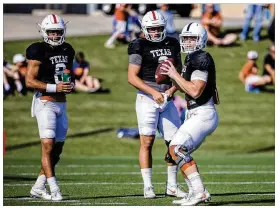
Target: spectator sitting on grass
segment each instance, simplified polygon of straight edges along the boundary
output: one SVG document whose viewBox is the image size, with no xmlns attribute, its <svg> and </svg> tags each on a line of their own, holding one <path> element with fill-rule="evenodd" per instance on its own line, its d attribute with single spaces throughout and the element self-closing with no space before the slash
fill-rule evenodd
<svg viewBox="0 0 280 208">
<path fill-rule="evenodd" d="M 3 65 L 3 73 L 5 78 L 6 78 L 4 83 L 4 87 L 5 93 L 6 95 L 10 94 L 14 94 L 14 90 L 15 88 L 20 96 L 25 94 L 22 94 L 23 86 L 20 80 L 20 76 L 16 66 L 9 63 L 4 58 Z"/>
<path fill-rule="evenodd" d="M 222 21 L 222 17 L 220 12 L 214 10 L 214 5 L 212 4 L 206 4 L 205 7 L 205 12 L 202 17 L 201 24 L 206 28 L 208 35 L 208 44 L 213 45 L 213 44 L 217 46 L 222 45 L 226 46 L 229 45 L 233 44 L 236 40 L 237 39 L 237 35 L 233 33 L 228 34 L 224 36 L 221 32 Z"/>
<path fill-rule="evenodd" d="M 103 89 L 101 86 L 99 79 L 95 77 L 89 75 L 89 64 L 85 59 L 84 53 L 82 52 L 78 52 L 75 57 L 73 65 L 73 71 L 75 78 L 75 90 L 78 91 L 86 92 L 90 93 L 99 92 L 109 92 L 109 89 Z"/>
<path fill-rule="evenodd" d="M 23 54 L 19 53 L 20 54 L 15 54 L 13 57 L 13 63 L 15 67 L 15 70 L 17 70 L 19 74 L 21 83 L 23 87 L 22 91 L 20 92 L 25 95 L 26 93 L 27 95 L 27 88 L 25 84 L 25 77 L 27 70 L 27 62 L 25 56 Z"/>
<path fill-rule="evenodd" d="M 258 70 L 258 66 L 257 66 L 256 62 L 258 58 L 258 53 L 255 51 L 249 51 L 247 54 L 247 61 L 245 65 L 243 67 L 239 74 L 239 78 L 241 82 L 245 85 L 245 91 L 248 92 L 254 92 L 259 93 L 262 87 L 269 83 L 270 81 L 270 79 L 266 76 L 261 76 L 257 74 Z"/>
</svg>

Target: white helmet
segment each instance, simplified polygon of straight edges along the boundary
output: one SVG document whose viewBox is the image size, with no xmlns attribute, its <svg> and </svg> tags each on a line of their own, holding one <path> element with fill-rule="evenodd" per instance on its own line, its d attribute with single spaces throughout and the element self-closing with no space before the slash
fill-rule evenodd
<svg viewBox="0 0 280 208">
<path fill-rule="evenodd" d="M 53 14 L 46 16 L 42 22 L 40 26 L 40 24 L 38 24 L 41 30 L 41 34 L 45 42 L 53 46 L 57 46 L 62 44 L 64 42 L 66 33 L 66 25 L 61 17 L 57 15 Z M 60 35 L 58 40 L 56 40 L 53 38 L 48 36 L 48 31 L 60 31 Z"/>
<path fill-rule="evenodd" d="M 206 29 L 199 23 L 191 22 L 193 23 L 190 23 L 184 27 L 180 35 L 179 34 L 180 40 L 181 52 L 184 53 L 189 53 L 205 48 L 206 46 L 207 41 L 208 37 Z M 196 41 L 195 45 L 189 43 L 184 41 L 184 37 L 196 37 Z"/>
<path fill-rule="evenodd" d="M 160 13 L 156 11 L 151 11 L 147 13 L 146 13 L 143 18 L 141 24 L 142 30 L 147 40 L 154 42 L 160 42 L 165 39 L 166 35 L 166 28 L 165 30 L 166 21 L 161 13 Z M 153 28 L 155 27 L 163 27 L 163 31 L 158 34 L 161 35 L 157 38 L 153 37 L 153 33 L 149 33 L 147 29 L 149 28 Z"/>
</svg>

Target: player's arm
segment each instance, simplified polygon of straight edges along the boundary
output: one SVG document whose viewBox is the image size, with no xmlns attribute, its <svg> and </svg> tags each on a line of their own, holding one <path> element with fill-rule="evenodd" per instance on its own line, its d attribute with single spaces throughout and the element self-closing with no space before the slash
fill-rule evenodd
<svg viewBox="0 0 280 208">
<path fill-rule="evenodd" d="M 196 81 L 196 79 L 189 81 L 187 81 L 182 77 L 178 74 L 175 74 L 177 75 L 173 77 L 175 78 L 172 78 L 183 92 L 186 93 L 195 99 L 197 99 L 202 93 L 205 88 L 206 84 L 207 84 L 205 81 L 197 79 Z"/>
<path fill-rule="evenodd" d="M 163 70 L 162 74 L 168 75 L 176 86 L 178 88 L 189 95 L 195 99 L 197 99 L 202 93 L 207 83 L 205 80 L 207 80 L 208 73 L 206 72 L 207 71 L 203 72 L 199 70 L 194 71 L 192 76 L 191 81 L 188 81 L 183 78 L 177 71 L 174 66 L 171 62 L 169 62 L 170 66 L 163 64 L 162 70 Z M 199 77 L 204 77 L 202 78 Z"/>
<path fill-rule="evenodd" d="M 30 88 L 36 89 L 42 92 L 47 92 L 51 93 L 60 92 L 64 92 L 68 93 L 71 88 L 70 84 L 68 83 L 61 82 L 58 84 L 47 84 L 36 79 L 38 75 L 39 69 L 41 62 L 37 60 L 29 60 L 28 63 L 27 71 L 25 80 L 26 84 L 27 87 Z"/>
<path fill-rule="evenodd" d="M 152 95 L 157 92 L 156 90 L 146 84 L 145 84 L 143 80 L 139 78 L 138 74 L 139 74 L 141 67 L 141 66 L 130 63 L 129 62 L 128 69 L 128 82 L 136 88 L 148 94 Z"/>
<path fill-rule="evenodd" d="M 25 79 L 26 85 L 29 89 L 30 88 L 36 89 L 43 92 L 44 91 L 46 91 L 46 88 L 47 84 L 36 79 L 36 78 L 38 75 L 39 69 L 41 62 L 37 60 L 29 60 L 28 62 L 27 71 Z"/>
<path fill-rule="evenodd" d="M 164 98 L 162 94 L 156 90 L 146 84 L 145 84 L 143 80 L 139 78 L 138 74 L 140 73 L 142 62 L 142 52 L 140 42 L 136 39 L 136 40 L 131 42 L 128 47 L 129 62 L 128 69 L 128 82 L 136 88 L 148 94 L 152 95 L 155 102 L 160 103 L 164 102 Z"/>
</svg>

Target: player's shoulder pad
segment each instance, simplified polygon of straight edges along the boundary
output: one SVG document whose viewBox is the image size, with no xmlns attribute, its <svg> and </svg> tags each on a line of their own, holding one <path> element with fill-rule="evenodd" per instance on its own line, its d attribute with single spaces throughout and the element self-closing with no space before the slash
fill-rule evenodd
<svg viewBox="0 0 280 208">
<path fill-rule="evenodd" d="M 37 60 L 41 61 L 44 56 L 44 42 L 34 42 L 36 43 L 32 43 L 26 50 L 26 58 L 30 60 Z"/>
<path fill-rule="evenodd" d="M 138 39 L 135 39 L 129 43 L 128 50 L 128 55 L 134 54 L 138 54 L 141 55 L 142 51 L 143 44 L 145 44 L 145 39 L 141 38 L 136 38 Z"/>
<path fill-rule="evenodd" d="M 66 49 L 72 57 L 73 56 L 75 55 L 75 51 L 71 44 L 70 44 L 66 42 L 64 42 L 63 45 L 64 49 L 65 47 Z"/>
<path fill-rule="evenodd" d="M 167 36 L 164 40 L 164 41 L 168 41 L 172 44 L 179 44 L 179 43 L 178 39 L 177 39 L 173 37 Z"/>
<path fill-rule="evenodd" d="M 207 52 L 202 50 L 197 50 L 199 51 L 196 51 L 190 54 L 189 57 L 190 55 L 190 60 L 193 62 L 204 62 L 208 60 L 210 60 L 208 59 L 212 56 Z"/>
<path fill-rule="evenodd" d="M 190 54 L 190 59 L 193 66 L 199 70 L 207 70 L 208 67 L 211 63 L 213 61 L 212 56 L 206 51 L 200 50 Z"/>
</svg>

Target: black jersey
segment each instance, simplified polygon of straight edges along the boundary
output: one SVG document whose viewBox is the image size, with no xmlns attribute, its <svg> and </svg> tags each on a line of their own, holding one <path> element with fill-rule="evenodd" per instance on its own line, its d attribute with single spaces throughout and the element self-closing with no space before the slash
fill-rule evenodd
<svg viewBox="0 0 280 208">
<path fill-rule="evenodd" d="M 195 99 L 190 96 L 191 95 L 185 94 L 185 98 L 188 103 L 188 108 L 190 109 L 191 108 L 200 106 L 208 102 L 212 96 L 217 96 L 216 95 L 216 74 L 214 61 L 212 57 L 209 53 L 205 51 L 200 50 L 194 52 L 190 54 L 185 58 L 185 62 L 182 71 L 182 75 L 186 81 L 191 81 L 191 76 L 193 72 L 197 70 L 202 71 L 207 71 L 208 73 L 207 83 L 205 88 L 199 98 Z M 214 97 L 214 102 L 216 98 Z"/>
<path fill-rule="evenodd" d="M 152 42 L 145 39 L 141 38 L 136 39 L 131 42 L 128 47 L 128 55 L 135 54 L 139 54 L 142 58 L 142 62 L 139 76 L 142 80 L 146 81 L 155 82 L 155 73 L 159 63 L 169 58 L 174 58 L 175 66 L 180 73 L 181 69 L 182 63 L 181 65 L 180 45 L 177 39 L 170 37 L 166 37 L 163 41 L 159 42 Z M 170 84 L 171 86 L 171 81 Z"/>
<path fill-rule="evenodd" d="M 71 71 L 75 52 L 70 44 L 64 42 L 62 45 L 53 47 L 48 44 L 44 42 L 37 42 L 30 45 L 26 50 L 26 56 L 28 60 L 37 60 L 41 62 L 37 78 L 40 81 L 50 84 L 57 84 L 62 81 L 62 77 L 64 69 L 69 69 Z"/>
</svg>

